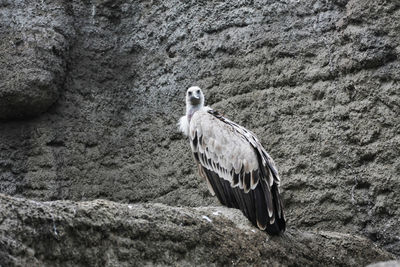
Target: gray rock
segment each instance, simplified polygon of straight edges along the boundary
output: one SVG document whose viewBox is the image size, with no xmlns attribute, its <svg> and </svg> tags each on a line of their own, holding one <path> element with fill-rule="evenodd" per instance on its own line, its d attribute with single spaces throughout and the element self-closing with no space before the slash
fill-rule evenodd
<svg viewBox="0 0 400 267">
<path fill-rule="evenodd" d="M 322 231 L 318 232 L 306 232 L 290 229 L 281 237 L 270 237 L 265 233 L 251 226 L 248 221 L 238 210 L 219 207 L 187 208 L 173 207 L 161 204 L 123 204 L 102 200 L 83 202 L 60 201 L 50 202 L 41 202 L 0 195 L 0 262 L 6 266 L 142 266 L 146 265 L 197 266 L 220 266 L 225 265 L 250 266 L 294 266 L 328 265 L 345 266 L 362 266 L 374 261 L 381 261 L 393 259 L 392 255 L 376 247 L 369 241 L 364 238 L 340 233 Z"/>
<path fill-rule="evenodd" d="M 64 82 L 66 65 L 65 54 L 72 36 L 72 30 L 69 24 L 69 19 L 62 4 L 42 1 L 10 1 L 6 0 L 0 2 L 0 114 L 0 120 L 31 117 L 35 116 L 47 110 L 58 98 L 60 89 Z"/>
<path fill-rule="evenodd" d="M 29 120 L 0 122 L 0 192 L 15 196 L 39 200 L 91 200 L 100 198 L 121 202 L 161 202 L 168 205 L 198 206 L 217 205 L 217 200 L 208 194 L 205 184 L 198 177 L 187 141 L 178 132 L 175 124 L 184 111 L 184 92 L 189 85 L 199 85 L 204 89 L 207 102 L 230 118 L 255 132 L 277 163 L 282 177 L 282 189 L 288 225 L 307 231 L 327 230 L 363 235 L 396 255 L 400 256 L 400 194 L 400 149 L 399 129 L 400 121 L 400 72 L 399 51 L 400 5 L 395 1 L 321 1 L 219 1 L 111 1 L 44 1 L 31 11 L 37 13 L 31 18 L 54 18 L 42 26 L 50 31 L 49 23 L 57 23 L 65 39 L 59 42 L 61 57 L 45 54 L 53 64 L 43 64 L 32 59 L 41 53 L 41 49 L 22 50 L 33 68 L 38 63 L 40 74 L 22 75 L 23 85 L 34 79 L 43 80 L 43 92 L 58 92 L 45 94 L 31 103 L 52 102 L 59 95 L 57 103 L 39 117 Z M 25 13 L 10 1 L 1 1 L 2 11 Z M 1 57 L 16 58 L 7 43 L 7 48 L 1 50 Z M 12 61 L 12 75 L 25 64 Z M 30 46 L 39 47 L 47 43 L 40 38 Z M 44 65 L 57 74 L 45 76 Z M 18 114 L 13 109 L 6 107 L 3 114 Z M 53 5 L 61 7 L 40 12 L 42 8 Z M 13 19 L 9 16 L 1 16 L 2 24 Z M 1 31 L 3 38 L 11 38 L 2 26 Z M 38 1 L 17 1 L 31 6 Z M 11 87 L 1 86 L 0 93 Z M 10 77 L 4 83 L 15 82 Z M 67 66 L 63 74 L 63 63 Z"/>
<path fill-rule="evenodd" d="M 383 262 L 380 262 L 372 264 L 367 265 L 367 267 L 399 267 L 400 265 L 400 261 L 387 261 Z"/>
</svg>

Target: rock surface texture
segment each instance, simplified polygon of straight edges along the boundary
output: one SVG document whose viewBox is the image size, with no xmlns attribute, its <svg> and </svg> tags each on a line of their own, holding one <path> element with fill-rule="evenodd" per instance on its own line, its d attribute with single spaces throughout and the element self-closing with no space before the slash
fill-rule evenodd
<svg viewBox="0 0 400 267">
<path fill-rule="evenodd" d="M 366 266 L 368 267 L 399 267 L 400 265 L 400 261 L 387 261 L 383 262 L 379 262 L 372 264 Z"/>
<path fill-rule="evenodd" d="M 0 260 L 4 265 L 41 266 L 143 266 L 156 264 L 162 266 L 168 265 L 181 266 L 219 266 L 224 265 L 247 266 L 251 265 L 264 266 L 288 265 L 293 266 L 330 265 L 345 266 L 364 265 L 370 262 L 388 260 L 394 257 L 388 253 L 374 246 L 372 242 L 360 237 L 330 232 L 301 232 L 290 229 L 281 237 L 271 237 L 251 226 L 239 210 L 220 207 L 190 208 L 180 208 L 157 204 L 123 204 L 102 200 L 83 202 L 60 201 L 44 202 L 14 198 L 0 195 L 0 205 L 5 208 L 0 210 Z"/>
<path fill-rule="evenodd" d="M 30 117 L 37 115 L 47 110 L 57 99 L 65 78 L 66 65 L 65 60 L 66 51 L 73 36 L 73 30 L 63 4 L 58 1 L 24 1 L 2 0 L 0 4 L 0 104 L 0 120 Z"/>
<path fill-rule="evenodd" d="M 333 231 L 366 237 L 390 253 L 400 256 L 400 83 L 400 2 L 383 0 L 233 1 L 134 1 L 128 0 L 66 1 L 0 0 L 0 193 L 40 201 L 64 200 L 85 201 L 101 198 L 121 203 L 160 202 L 166 205 L 191 207 L 217 205 L 217 200 L 208 193 L 205 183 L 198 176 L 187 141 L 177 131 L 176 122 L 184 112 L 184 93 L 188 86 L 197 85 L 203 88 L 207 103 L 220 111 L 232 120 L 255 132 L 276 162 L 282 178 L 282 192 L 289 226 L 302 231 Z M 72 247 L 75 235 L 84 235 L 84 229 L 65 233 Z M 289 231 L 302 245 L 302 233 Z M 28 209 L 33 202 L 13 199 Z M 81 205 L 74 202 L 55 202 L 57 207 L 64 205 Z M 80 226 L 90 232 L 92 221 Z M 39 223 L 45 222 L 48 215 L 34 219 Z M 195 212 L 188 208 L 182 208 L 181 212 Z M 0 243 L 11 249 L 13 243 Z M 101 236 L 94 244 L 100 248 Z M 286 253 L 301 253 L 287 248 Z M 51 265 L 52 261 L 36 260 Z M 1 205 L 0 212 L 9 212 Z M 0 227 L 8 227 L 4 220 Z M 82 253 L 77 249 L 70 253 Z"/>
</svg>

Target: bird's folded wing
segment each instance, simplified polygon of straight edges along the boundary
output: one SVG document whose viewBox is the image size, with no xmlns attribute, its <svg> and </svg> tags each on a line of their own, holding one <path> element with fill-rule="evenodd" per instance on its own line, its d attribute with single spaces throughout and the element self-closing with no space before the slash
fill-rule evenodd
<svg viewBox="0 0 400 267">
<path fill-rule="evenodd" d="M 213 110 L 204 108 L 194 114 L 191 121 L 189 134 L 192 150 L 199 167 L 200 175 L 206 179 L 211 193 L 216 194 L 221 203 L 227 206 L 241 209 L 246 216 L 263 230 L 269 225 L 270 230 L 278 231 L 280 226 L 284 228 L 284 221 L 282 207 L 278 189 L 279 181 L 279 176 L 272 158 L 269 156 L 253 133 L 225 118 Z M 276 219 L 280 220 L 281 226 L 277 225 Z"/>
</svg>

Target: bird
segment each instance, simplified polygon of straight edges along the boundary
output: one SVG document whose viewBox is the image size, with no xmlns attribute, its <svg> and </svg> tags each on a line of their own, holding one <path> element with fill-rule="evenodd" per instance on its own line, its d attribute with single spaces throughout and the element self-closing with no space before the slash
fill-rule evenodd
<svg viewBox="0 0 400 267">
<path fill-rule="evenodd" d="M 280 178 L 277 168 L 273 160 L 263 147 L 254 133 L 226 118 L 217 111 L 208 106 L 204 106 L 205 99 L 202 90 L 197 86 L 192 86 L 186 90 L 186 114 L 180 118 L 178 123 L 179 129 L 189 140 L 194 159 L 198 168 L 200 176 L 205 180 L 211 195 L 216 196 L 222 205 L 232 208 L 240 209 L 253 225 L 271 235 L 279 235 L 285 231 L 286 225 L 283 209 L 283 205 L 279 190 Z"/>
</svg>

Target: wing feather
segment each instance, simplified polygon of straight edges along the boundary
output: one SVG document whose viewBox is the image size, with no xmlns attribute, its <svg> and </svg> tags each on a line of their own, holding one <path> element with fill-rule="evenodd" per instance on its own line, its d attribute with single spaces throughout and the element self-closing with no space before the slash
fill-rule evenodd
<svg viewBox="0 0 400 267">
<path fill-rule="evenodd" d="M 255 225 L 271 234 L 278 234 L 286 229 L 282 203 L 278 188 L 280 180 L 276 166 L 272 159 L 261 145 L 256 136 L 251 132 L 225 118 L 209 108 L 203 108 L 195 113 L 191 119 L 189 132 L 194 158 L 198 163 L 200 175 L 205 178 L 211 193 L 216 195 L 219 200 L 223 205 L 240 209 L 247 218 Z"/>
<path fill-rule="evenodd" d="M 206 180 L 207 186 L 211 194 L 211 195 L 215 196 L 216 195 L 214 190 L 213 187 L 210 182 L 207 173 L 206 175 L 206 170 L 201 166 L 202 165 L 198 163 L 197 165 L 198 165 L 200 176 Z M 195 155 L 198 153 L 194 153 Z"/>
</svg>

